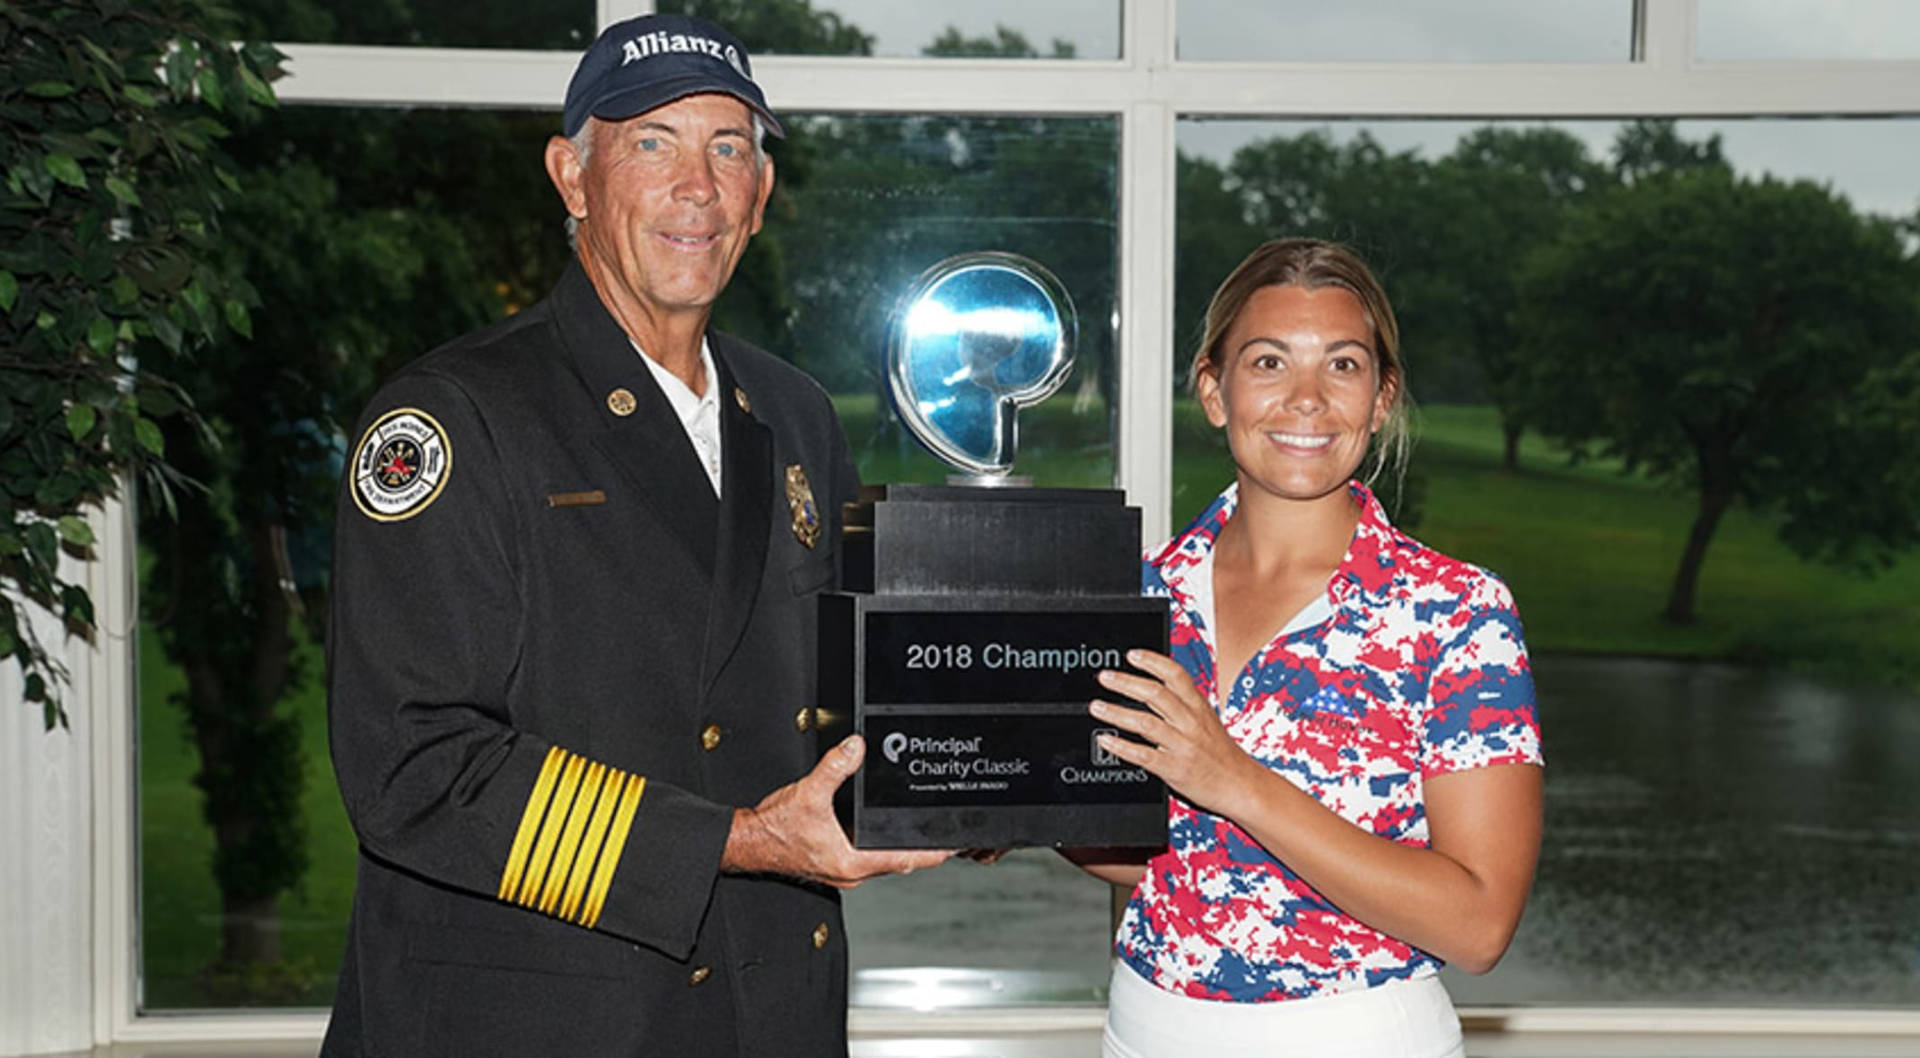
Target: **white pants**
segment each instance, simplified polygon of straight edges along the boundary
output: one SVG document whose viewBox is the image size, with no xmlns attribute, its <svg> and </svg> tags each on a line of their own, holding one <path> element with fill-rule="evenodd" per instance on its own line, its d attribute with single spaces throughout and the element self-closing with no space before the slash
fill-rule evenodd
<svg viewBox="0 0 1920 1058">
<path fill-rule="evenodd" d="M 1459 1021 L 1443 985 L 1436 976 L 1393 982 L 1372 988 L 1311 998 L 1265 1003 L 1238 1003 L 1198 999 L 1160 989 L 1123 962 L 1115 961 L 1102 1052 L 1104 1058 L 1287 1058 L 1295 1055 L 1316 1058 L 1464 1058 Z"/>
</svg>

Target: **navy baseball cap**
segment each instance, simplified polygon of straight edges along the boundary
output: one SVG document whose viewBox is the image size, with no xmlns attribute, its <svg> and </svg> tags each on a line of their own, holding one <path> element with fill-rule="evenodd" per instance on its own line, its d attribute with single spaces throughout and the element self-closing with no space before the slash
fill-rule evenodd
<svg viewBox="0 0 1920 1058">
<path fill-rule="evenodd" d="M 652 14 L 629 19 L 607 27 L 584 54 L 568 85 L 563 112 L 563 133 L 570 137 L 580 132 L 590 115 L 614 121 L 636 116 L 683 97 L 704 93 L 724 93 L 738 98 L 761 117 L 770 133 L 784 139 L 784 129 L 768 108 L 761 89 L 752 80 L 750 63 L 744 46 L 732 34 L 700 18 L 673 14 Z"/>
</svg>

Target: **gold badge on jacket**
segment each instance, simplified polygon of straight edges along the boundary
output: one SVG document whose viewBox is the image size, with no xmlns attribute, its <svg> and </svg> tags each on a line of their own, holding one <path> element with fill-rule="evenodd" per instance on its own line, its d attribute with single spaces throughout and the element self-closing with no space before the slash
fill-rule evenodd
<svg viewBox="0 0 1920 1058">
<path fill-rule="evenodd" d="M 785 476 L 786 494 L 791 516 L 791 528 L 797 539 L 810 550 L 816 546 L 820 533 L 821 524 L 818 510 L 808 478 L 800 465 L 792 464 L 787 467 Z"/>
</svg>

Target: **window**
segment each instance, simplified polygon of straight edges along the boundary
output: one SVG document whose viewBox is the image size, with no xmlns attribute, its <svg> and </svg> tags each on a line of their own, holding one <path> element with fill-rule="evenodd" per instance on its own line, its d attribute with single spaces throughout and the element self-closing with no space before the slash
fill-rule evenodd
<svg viewBox="0 0 1920 1058">
<path fill-rule="evenodd" d="M 245 248 L 248 272 L 266 307 L 256 317 L 253 341 L 208 353 L 225 367 L 196 382 L 196 403 L 223 433 L 229 459 L 196 468 L 210 490 L 181 520 L 149 515 L 142 530 L 139 778 L 142 1009 L 330 1004 L 353 893 L 356 850 L 328 760 L 320 629 L 331 550 L 333 488 L 350 438 L 326 435 L 321 422 L 351 423 L 380 375 L 471 327 L 514 311 L 542 294 L 567 260 L 561 212 L 539 158 L 559 116 L 525 111 L 289 107 L 274 124 L 249 131 L 230 146 L 248 176 L 227 228 Z M 277 567 L 297 594 L 290 645 L 241 618 L 230 586 Z M 275 707 L 257 711 L 233 704 L 258 671 L 289 665 Z M 267 554 L 255 544 L 274 537 L 284 542 Z M 251 895 L 291 883 L 277 898 Z"/>
<path fill-rule="evenodd" d="M 792 8 L 767 7 L 736 20 L 697 0 L 663 0 L 657 10 L 701 14 L 728 22 L 755 55 L 854 54 L 888 57 L 1034 58 L 1111 60 L 1119 58 L 1120 0 L 1059 0 L 1039 5 L 1007 0 L 980 0 L 964 5 L 930 5 L 879 0 L 821 0 L 812 5 L 812 19 L 792 17 Z"/>
<path fill-rule="evenodd" d="M 1250 3 L 1239 0 L 1181 0 L 1177 4 L 1180 59 L 1190 61 L 1299 62 L 1625 62 L 1632 56 L 1633 4 L 1621 0 L 1575 0 L 1547 5 L 1518 0 L 1370 0 L 1364 3 L 1328 4 L 1302 0 Z"/>
<path fill-rule="evenodd" d="M 1107 486 L 1112 482 L 1117 129 L 1111 119 L 916 115 L 786 115 L 789 140 L 774 143 L 782 198 L 729 288 L 715 322 L 804 366 L 832 392 L 865 481 L 942 481 L 948 472 L 901 428 L 885 396 L 883 357 L 893 303 L 922 271 L 951 254 L 988 248 L 1025 254 L 1059 276 L 1080 313 L 1077 365 L 1064 393 L 1023 416 L 1019 471 L 1044 485 Z M 237 144 L 260 207 L 239 213 L 261 263 L 249 269 L 268 304 L 308 303 L 331 321 L 263 319 L 252 357 L 291 384 L 300 363 L 315 363 L 349 422 L 380 374 L 483 321 L 510 313 L 540 297 L 567 260 L 559 205 L 539 160 L 558 116 L 536 112 L 291 108 L 283 121 Z M 196 770 L 241 767 L 243 754 L 219 757 L 238 735 L 187 702 L 212 697 L 228 673 L 179 609 L 219 605 L 200 593 L 245 546 L 220 538 L 155 561 L 145 592 L 155 624 L 142 639 L 142 922 L 146 1009 L 329 1003 L 353 887 L 355 848 L 328 766 L 321 648 L 307 637 L 296 643 L 283 713 L 305 784 L 271 788 L 297 794 L 306 867 L 284 898 L 248 905 L 222 892 L 244 886 L 225 865 L 247 848 L 238 837 L 221 844 L 202 813 Z M 932 908 L 978 951 L 1003 950 L 1002 964 L 1072 974 L 1080 1001 L 1093 994 L 1104 958 L 1105 890 L 1050 855 L 927 882 L 928 875 L 879 888 L 857 927 L 877 938 L 858 958 L 899 967 L 884 938 L 919 938 Z M 1058 904 L 1032 904 L 1034 917 L 1058 925 L 1060 907 L 1079 907 L 1080 942 L 1035 949 L 1019 915 L 969 915 L 966 904 L 927 895 L 958 886 L 976 911 L 1025 875 L 1058 891 Z M 317 303 L 300 286 L 338 287 L 360 271 L 390 268 L 391 296 L 461 306 L 468 315 L 341 298 Z M 325 585 L 330 515 L 314 509 L 286 549 L 293 577 L 309 590 Z M 203 411 L 244 417 L 272 400 L 240 377 L 202 393 Z M 259 799 L 241 796 L 217 809 L 228 832 L 280 823 Z M 339 468 L 338 437 L 330 459 L 305 468 L 322 493 Z M 273 263 L 305 254 L 313 271 L 281 275 Z M 165 549 L 172 525 L 154 521 L 148 547 Z M 320 366 L 329 342 L 351 362 Z"/>
<path fill-rule="evenodd" d="M 1535 670 L 1548 757 L 1545 843 L 1528 913 L 1505 960 L 1485 978 L 1446 972 L 1458 1004 L 1909 1005 L 1920 999 L 1907 933 L 1868 925 L 1911 920 L 1917 855 L 1905 838 L 1920 821 L 1909 779 L 1891 762 L 1920 748 L 1913 726 L 1895 719 L 1911 696 L 1847 682 L 1849 669 L 1897 681 L 1911 633 L 1878 634 L 1884 607 L 1910 612 L 1920 564 L 1913 555 L 1871 580 L 1801 561 L 1775 534 L 1764 512 L 1733 510 L 1709 548 L 1696 625 L 1659 622 L 1694 510 L 1693 490 L 1590 460 L 1575 464 L 1531 429 L 1521 435 L 1516 470 L 1503 472 L 1497 353 L 1535 355 L 1509 323 L 1521 269 L 1630 160 L 1626 122 L 1396 121 L 1291 122 L 1196 120 L 1180 124 L 1173 526 L 1186 525 L 1232 477 L 1232 463 L 1183 385 L 1207 296 L 1242 256 L 1266 237 L 1292 233 L 1347 241 L 1372 264 L 1394 301 L 1421 429 L 1404 489 L 1389 477 L 1377 484 L 1397 525 L 1444 552 L 1490 567 L 1512 586 L 1524 619 Z M 1910 218 L 1920 190 L 1912 175 L 1919 130 L 1914 119 L 1678 121 L 1676 142 L 1719 152 L 1740 177 L 1829 188 L 1864 226 Z M 1772 658 L 1767 670 L 1686 659 L 1733 651 Z M 1670 150 L 1632 164 L 1690 164 L 1700 157 Z M 1697 267 L 1740 270 L 1740 249 Z M 1803 908 L 1822 908 L 1820 926 L 1809 929 Z"/>
<path fill-rule="evenodd" d="M 1898 0 L 1855 0 L 1839 5 L 1810 0 L 1704 0 L 1699 5 L 1697 55 L 1707 61 L 1797 60 L 1818 61 L 1847 60 L 1920 60 L 1920 11 Z"/>
<path fill-rule="evenodd" d="M 793 280 L 779 293 L 792 312 L 779 331 L 756 338 L 808 370 L 834 394 L 862 476 L 866 482 L 943 481 L 950 469 L 922 450 L 888 407 L 883 358 L 895 304 L 919 274 L 946 257 L 975 250 L 1000 250 L 1029 256 L 1061 278 L 1079 316 L 1076 364 L 1063 393 L 1021 415 L 1018 472 L 1049 486 L 1106 487 L 1114 480 L 1113 410 L 1118 128 L 1111 119 L 912 115 L 797 116 L 787 150 L 807 159 L 793 167 L 792 208 L 768 226 Z M 737 281 L 719 311 L 726 327 L 747 294 Z"/>
<path fill-rule="evenodd" d="M 1624 117 L 1678 115 L 1682 141 L 1717 135 L 1737 171 L 1832 184 L 1859 213 L 1910 218 L 1920 201 L 1914 119 L 1920 111 L 1920 81 L 1885 59 L 1912 58 L 1894 5 L 1847 5 L 1848 19 L 1717 0 L 1594 0 L 1553 6 L 1513 2 L 1355 6 L 1148 0 L 970 6 L 818 0 L 798 6 L 867 40 L 743 23 L 758 74 L 794 136 L 775 148 L 783 198 L 721 308 L 723 325 L 794 359 L 829 385 L 868 481 L 933 480 L 946 472 L 893 425 L 869 365 L 884 332 L 887 292 L 946 254 L 981 248 L 1018 250 L 1059 273 L 1079 307 L 1081 366 L 1063 391 L 1024 417 L 1021 469 L 1047 484 L 1126 487 L 1151 540 L 1180 525 L 1230 478 L 1231 467 L 1178 388 L 1203 298 L 1253 241 L 1282 230 L 1350 239 L 1380 267 L 1403 310 L 1425 433 L 1398 512 L 1417 537 L 1501 571 L 1517 591 L 1536 655 L 1550 763 L 1548 843 L 1533 904 L 1509 960 L 1493 976 L 1449 980 L 1462 1005 L 1543 1007 L 1534 1025 L 1575 1004 L 1843 1007 L 1914 1004 L 1914 815 L 1912 695 L 1844 683 L 1867 665 L 1914 655 L 1920 569 L 1911 555 L 1871 582 L 1797 562 L 1758 519 L 1731 514 L 1702 581 L 1703 622 L 1680 630 L 1657 624 L 1638 599 L 1664 585 L 1688 522 L 1673 496 L 1593 460 L 1572 469 L 1533 432 L 1519 439 L 1522 478 L 1641 550 L 1596 592 L 1561 589 L 1584 568 L 1526 517 L 1487 531 L 1484 504 L 1512 484 L 1499 469 L 1502 434 L 1479 367 L 1447 316 L 1473 300 L 1418 281 L 1458 246 L 1411 240 L 1426 200 L 1386 197 L 1367 215 L 1357 194 L 1300 215 L 1247 205 L 1253 176 L 1301 180 L 1308 160 L 1345 174 L 1426 173 L 1478 129 L 1564 132 L 1601 165 Z M 473 291 L 470 301 L 411 303 L 388 330 L 328 335 L 376 351 L 353 362 L 371 379 L 432 343 L 539 298 L 565 252 L 536 146 L 555 128 L 556 95 L 592 27 L 654 4 L 603 1 L 536 13 L 413 5 L 405 25 L 354 24 L 327 6 L 241 5 L 294 57 L 279 121 L 290 143 L 277 193 L 351 204 L 359 220 L 328 253 L 372 246 L 352 291 L 310 290 L 316 298 L 392 296 L 420 279 Z M 329 1001 L 351 885 L 351 844 L 327 768 L 318 685 L 280 705 L 305 762 L 306 879 L 275 906 L 277 958 L 250 969 L 217 966 L 224 930 L 191 733 L 170 698 L 186 684 L 159 641 L 176 612 L 157 606 L 139 635 L 138 819 L 127 829 L 100 796 L 97 848 L 138 849 L 133 914 L 97 925 L 115 951 L 131 953 L 134 995 L 112 1014 L 116 1041 L 164 1035 L 141 1011 L 314 1008 Z M 1047 852 L 1031 851 L 861 888 L 847 899 L 858 1005 L 898 1008 L 1100 1002 L 1106 968 L 1108 891 Z M 1575 652 L 1782 658 L 1784 645 L 1807 671 L 1760 671 L 1684 661 L 1575 658 Z M 296 582 L 316 587 L 326 540 L 296 535 L 284 542 Z M 424 253 L 449 223 L 480 229 L 471 260 Z M 962 55 L 1076 59 L 980 64 L 926 53 L 952 26 Z M 102 715 L 129 708 L 102 679 L 93 704 Z M 1831 61 L 1782 79 L 1773 59 Z M 1593 607 L 1629 608 L 1613 625 L 1582 620 Z M 1255 147 L 1288 167 L 1235 167 Z M 302 638 L 295 653 L 317 672 L 318 645 Z M 161 536 L 146 534 L 141 567 L 150 571 Z M 257 1021 L 203 1023 L 244 1035 Z"/>
<path fill-rule="evenodd" d="M 296 0 L 290 4 L 244 0 L 231 6 L 247 20 L 249 37 L 284 42 L 414 46 L 450 48 L 555 49 L 578 51 L 594 38 L 595 32 L 595 0 L 567 0 L 535 5 L 503 0 L 468 2 L 429 0 L 407 4 L 343 4 Z"/>
</svg>

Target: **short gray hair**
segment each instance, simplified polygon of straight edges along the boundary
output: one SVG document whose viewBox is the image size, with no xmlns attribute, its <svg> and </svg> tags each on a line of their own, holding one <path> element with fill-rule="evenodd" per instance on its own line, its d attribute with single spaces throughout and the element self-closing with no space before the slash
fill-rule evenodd
<svg viewBox="0 0 1920 1058">
<path fill-rule="evenodd" d="M 567 138 L 575 150 L 580 163 L 583 167 L 588 163 L 592 149 L 592 132 L 597 120 L 590 115 L 581 128 Z M 766 157 L 764 147 L 766 125 L 759 113 L 749 107 L 755 163 L 763 163 Z M 565 229 L 570 249 L 576 246 L 578 219 L 569 212 L 565 221 Z"/>
</svg>

